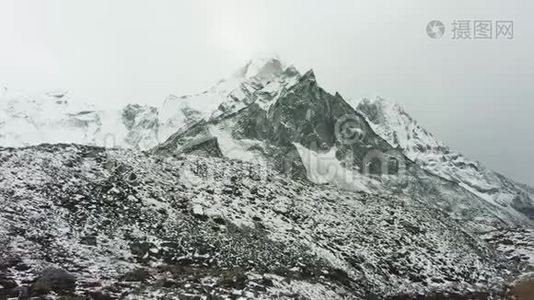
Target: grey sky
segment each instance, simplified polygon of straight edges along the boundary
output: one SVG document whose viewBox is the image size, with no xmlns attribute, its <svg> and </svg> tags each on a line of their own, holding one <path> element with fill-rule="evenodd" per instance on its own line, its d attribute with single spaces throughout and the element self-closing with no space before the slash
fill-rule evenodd
<svg viewBox="0 0 534 300">
<path fill-rule="evenodd" d="M 0 8 L 0 84 L 6 87 L 27 90 L 61 88 L 83 96 L 85 100 L 105 105 L 119 105 L 130 102 L 159 104 L 168 93 L 185 94 L 205 89 L 221 78 L 225 77 L 250 57 L 273 53 L 302 70 L 313 68 L 321 85 L 331 92 L 338 91 L 346 98 L 372 97 L 378 95 L 398 101 L 424 126 L 449 145 L 494 169 L 534 186 L 534 100 L 534 22 L 531 18 L 534 6 L 532 1 L 427 1 L 395 1 L 391 0 L 341 1 L 286 0 L 202 1 L 134 1 L 130 0 L 52 1 L 1 0 Z M 454 19 L 514 20 L 514 40 L 454 40 L 450 38 L 450 24 Z M 442 20 L 447 28 L 445 36 L 438 40 L 429 39 L 424 32 L 427 22 L 434 19 Z"/>
</svg>

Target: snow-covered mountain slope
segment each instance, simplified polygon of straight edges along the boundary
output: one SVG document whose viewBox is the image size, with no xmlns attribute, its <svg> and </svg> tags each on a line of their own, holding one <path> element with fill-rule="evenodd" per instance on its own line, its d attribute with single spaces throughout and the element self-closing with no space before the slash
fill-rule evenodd
<svg viewBox="0 0 534 300">
<path fill-rule="evenodd" d="M 338 94 L 331 95 L 319 86 L 312 70 L 302 75 L 289 68 L 275 72 L 280 78 L 279 82 L 287 82 L 284 73 L 293 74 L 291 84 L 279 85 L 280 89 L 267 98 L 250 94 L 236 103 L 241 104 L 229 113 L 214 117 L 178 131 L 165 142 L 154 148 L 152 153 L 163 155 L 190 153 L 244 160 L 267 165 L 294 178 L 306 178 L 318 184 L 334 184 L 344 189 L 368 192 L 404 194 L 419 199 L 423 199 L 431 205 L 439 207 L 448 212 L 452 218 L 463 219 L 467 225 L 481 231 L 494 229 L 502 226 L 531 224 L 531 220 L 520 212 L 510 207 L 503 207 L 484 200 L 470 192 L 456 182 L 437 176 L 422 169 L 375 132 L 366 119 Z M 348 135 L 340 130 L 345 119 L 349 124 Z M 257 83 L 258 90 L 263 91 L 266 87 Z"/>
<path fill-rule="evenodd" d="M 6 90 L 1 94 L 0 105 L 0 144 L 4 146 L 16 146 L 28 144 L 47 142 L 64 142 L 93 143 L 99 138 L 98 132 L 102 123 L 103 115 L 97 113 L 93 107 L 88 105 L 71 105 L 67 96 L 61 93 L 41 95 L 37 96 L 18 93 Z"/>
<path fill-rule="evenodd" d="M 517 264 L 498 255 L 485 243 L 447 215 L 424 202 L 401 195 L 375 195 L 341 190 L 334 186 L 320 186 L 305 180 L 293 181 L 282 174 L 260 165 L 234 160 L 193 156 L 151 156 L 144 152 L 125 150 L 108 150 L 96 147 L 60 144 L 18 148 L 0 148 L 0 246 L 0 296 L 57 294 L 87 296 L 91 299 L 200 299 L 204 297 L 216 299 L 236 298 L 279 299 L 413 299 L 443 299 L 450 296 L 457 299 L 498 297 L 517 270 Z"/>
<path fill-rule="evenodd" d="M 285 88 L 295 83 L 300 75 L 293 67 L 286 68 L 280 60 L 275 58 L 262 58 L 248 62 L 228 78 L 220 81 L 210 88 L 200 93 L 182 96 L 169 95 L 159 107 L 143 106 L 131 104 L 119 109 L 104 110 L 92 105 L 81 104 L 65 93 L 26 94 L 5 89 L 0 95 L 0 145 L 17 147 L 47 143 L 66 142 L 100 146 L 130 148 L 146 150 L 155 146 L 164 141 L 179 129 L 185 126 L 189 126 L 203 119 L 208 120 L 230 114 L 248 105 L 252 101 L 266 105 Z"/>
<path fill-rule="evenodd" d="M 160 117 L 165 128 L 161 135 L 163 141 L 182 127 L 191 125 L 201 120 L 209 120 L 223 117 L 236 112 L 254 102 L 266 106 L 285 89 L 296 83 L 300 75 L 293 66 L 286 67 L 278 58 L 261 58 L 248 61 L 244 66 L 232 74 L 229 78 L 221 80 L 210 88 L 200 93 L 178 97 L 172 95 L 168 97 L 160 110 Z"/>
<path fill-rule="evenodd" d="M 456 182 L 475 195 L 494 205 L 504 207 L 511 207 L 534 220 L 534 199 L 531 188 L 520 184 L 486 168 L 477 161 L 472 160 L 452 150 L 422 127 L 396 103 L 382 98 L 377 98 L 373 100 L 367 99 L 351 102 L 354 107 L 364 115 L 374 130 L 394 147 L 401 148 L 405 155 L 426 170 L 443 178 Z"/>
<path fill-rule="evenodd" d="M 110 110 L 101 110 L 93 105 L 83 104 L 78 102 L 65 93 L 43 94 L 27 94 L 5 90 L 0 97 L 0 145 L 17 147 L 45 143 L 58 143 L 62 142 L 115 147 L 147 148 L 157 144 L 158 122 L 158 113 L 154 108 L 146 106 L 128 105 L 122 109 Z"/>
</svg>

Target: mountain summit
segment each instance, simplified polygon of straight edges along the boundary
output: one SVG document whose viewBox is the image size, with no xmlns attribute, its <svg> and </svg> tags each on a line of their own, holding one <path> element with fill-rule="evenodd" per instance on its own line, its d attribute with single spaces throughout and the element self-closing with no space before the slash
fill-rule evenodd
<svg viewBox="0 0 534 300">
<path fill-rule="evenodd" d="M 236 72 L 234 73 L 234 77 L 246 79 L 258 78 L 259 79 L 265 79 L 269 80 L 280 76 L 285 69 L 284 65 L 278 57 L 264 57 L 261 58 L 250 60 L 241 68 Z"/>
</svg>

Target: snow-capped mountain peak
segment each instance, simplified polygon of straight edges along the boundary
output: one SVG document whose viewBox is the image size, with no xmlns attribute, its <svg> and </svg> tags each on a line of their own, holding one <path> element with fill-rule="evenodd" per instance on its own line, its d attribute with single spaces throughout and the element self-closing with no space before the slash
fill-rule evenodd
<svg viewBox="0 0 534 300">
<path fill-rule="evenodd" d="M 424 148 L 440 148 L 446 146 L 437 139 L 429 132 L 419 125 L 397 102 L 379 97 L 373 99 L 365 98 L 360 101 L 351 101 L 351 104 L 365 116 L 368 120 L 373 129 L 389 142 L 393 147 L 399 147 L 408 151 L 420 151 Z"/>
<path fill-rule="evenodd" d="M 429 172 L 456 183 L 477 196 L 491 204 L 503 207 L 507 209 L 514 209 L 532 218 L 534 217 L 534 201 L 524 187 L 503 176 L 484 167 L 480 162 L 470 159 L 459 153 L 452 150 L 416 122 L 398 103 L 382 98 L 377 98 L 373 100 L 367 99 L 350 102 L 354 107 L 366 117 L 373 130 L 393 146 L 400 148 L 407 157 Z"/>
<path fill-rule="evenodd" d="M 249 79 L 255 78 L 262 79 L 272 79 L 281 75 L 285 68 L 283 62 L 277 57 L 264 57 L 262 58 L 254 59 L 250 60 L 242 67 L 238 71 L 234 73 L 234 77 Z"/>
<path fill-rule="evenodd" d="M 210 89 L 208 95 L 211 94 L 220 101 L 219 105 L 215 111 L 211 113 L 211 118 L 218 118 L 235 112 L 255 102 L 263 107 L 267 107 L 273 103 L 283 90 L 286 90 L 293 85 L 296 84 L 301 76 L 297 69 L 292 65 L 286 67 L 284 63 L 278 58 L 264 58 L 249 61 L 229 78 L 221 81 L 214 87 Z"/>
</svg>

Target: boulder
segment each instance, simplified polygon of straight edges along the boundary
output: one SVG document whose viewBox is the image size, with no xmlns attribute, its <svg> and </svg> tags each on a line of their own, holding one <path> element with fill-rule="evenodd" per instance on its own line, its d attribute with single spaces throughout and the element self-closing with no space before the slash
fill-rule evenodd
<svg viewBox="0 0 534 300">
<path fill-rule="evenodd" d="M 41 276 L 36 279 L 31 286 L 31 295 L 43 295 L 53 291 L 60 295 L 69 294 L 73 293 L 76 287 L 76 278 L 72 275 L 62 269 L 54 268 L 44 269 Z"/>
</svg>

